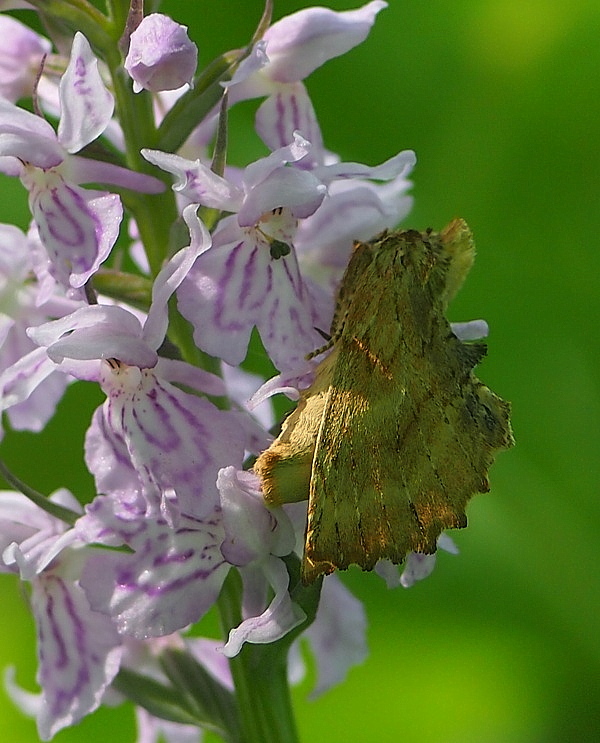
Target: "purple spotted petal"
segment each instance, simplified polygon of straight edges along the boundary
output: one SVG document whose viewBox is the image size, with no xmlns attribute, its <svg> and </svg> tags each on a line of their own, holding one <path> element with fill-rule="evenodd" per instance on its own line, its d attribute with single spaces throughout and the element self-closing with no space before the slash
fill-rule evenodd
<svg viewBox="0 0 600 743">
<path fill-rule="evenodd" d="M 98 63 L 85 36 L 81 32 L 76 32 L 73 41 L 69 63 L 59 85 L 59 92 L 61 113 L 58 129 L 58 140 L 68 152 L 75 153 L 94 140 L 106 129 L 114 110 L 114 99 L 104 84 L 98 69 Z"/>
<path fill-rule="evenodd" d="M 117 238 L 123 213 L 120 198 L 115 194 L 83 189 L 67 182 L 55 171 L 43 172 L 31 169 L 21 177 L 29 190 L 29 204 L 39 232 L 40 239 L 47 251 L 51 262 L 51 273 L 64 286 L 82 287 L 108 256 L 113 245 Z"/>
<path fill-rule="evenodd" d="M 126 443 L 121 435 L 106 425 L 106 419 L 104 413 L 104 409 L 101 405 L 95 411 L 85 439 L 85 458 L 88 469 L 94 474 L 97 492 L 114 495 L 125 508 L 131 506 L 136 508 L 136 513 L 143 507 L 145 501 L 142 496 L 143 484 L 139 474 L 133 466 Z M 87 540 L 89 541 L 97 540 L 98 536 Z"/>
<path fill-rule="evenodd" d="M 84 569 L 81 582 L 93 609 L 111 615 L 121 633 L 142 639 L 169 634 L 197 621 L 215 602 L 229 568 L 220 551 L 220 546 L 224 536 L 218 513 L 214 511 L 203 520 L 182 516 L 174 529 L 165 519 L 151 519 L 140 513 L 138 519 L 125 520 L 118 515 L 111 514 L 110 509 L 103 509 L 107 529 L 122 535 L 124 541 L 134 550 L 134 554 L 116 553 L 96 554 L 89 559 Z"/>
<path fill-rule="evenodd" d="M 47 740 L 63 727 L 74 724 L 98 706 L 107 687 L 117 673 L 120 655 L 120 640 L 108 617 L 93 613 L 77 583 L 73 581 L 78 569 L 78 559 L 75 552 L 63 548 L 78 542 L 78 537 L 73 529 L 63 533 L 64 524 L 40 510 L 20 494 L 7 494 L 0 503 L 1 516 L 13 522 L 9 534 L 18 541 L 2 551 L 6 565 L 18 567 L 21 578 L 32 581 L 31 605 L 37 627 L 39 664 L 37 679 L 43 689 L 37 705 L 16 690 L 17 703 L 25 702 L 27 709 L 37 715 L 40 738 Z M 58 491 L 51 496 L 52 501 L 76 510 L 78 505 L 69 491 Z M 60 572 L 70 572 L 69 582 L 63 579 Z M 24 527 L 19 535 L 17 528 L 20 523 Z"/>
<path fill-rule="evenodd" d="M 38 729 L 42 740 L 48 740 L 59 730 L 75 723 L 99 706 L 105 691 L 118 671 L 121 651 L 119 637 L 109 617 L 92 610 L 81 588 L 71 581 L 66 581 L 54 574 L 47 574 L 32 583 L 31 604 L 37 627 L 39 664 L 37 680 L 43 691 L 43 702 L 38 720 Z"/>
<path fill-rule="evenodd" d="M 317 667 L 317 682 L 311 696 L 316 697 L 344 680 L 351 666 L 362 664 L 368 655 L 366 640 L 367 621 L 364 608 L 361 602 L 353 596 L 336 576 L 332 575 L 327 577 L 323 582 L 318 610 L 314 622 L 303 635 L 309 641 Z"/>
<path fill-rule="evenodd" d="M 178 305 L 181 312 L 194 326 L 194 340 L 200 348 L 232 365 L 239 365 L 245 357 L 252 327 L 257 327 L 264 345 L 275 366 L 281 369 L 303 366 L 305 355 L 322 345 L 322 338 L 314 328 L 322 326 L 312 306 L 312 300 L 302 279 L 293 248 L 288 255 L 277 258 L 271 257 L 269 244 L 259 233 L 251 239 L 240 236 L 238 243 L 213 246 L 199 257 L 178 291 Z"/>
<path fill-rule="evenodd" d="M 202 518 L 206 513 L 211 513 L 219 501 L 216 483 L 218 470 L 230 464 L 241 466 L 244 448 L 244 436 L 234 413 L 219 410 L 205 399 L 182 391 L 157 376 L 150 370 L 104 363 L 102 367 L 102 386 L 108 398 L 101 408 L 101 418 L 96 416 L 91 426 L 96 429 L 94 439 L 103 435 L 103 431 L 111 431 L 111 440 L 123 441 L 131 463 L 143 482 L 148 481 L 162 491 L 172 489 L 176 492 L 178 507 L 182 513 Z M 93 473 L 104 471 L 105 464 L 89 446 L 93 439 L 88 437 L 86 453 L 87 463 Z M 114 454 L 118 458 L 125 454 L 121 449 Z"/>
<path fill-rule="evenodd" d="M 238 654 L 245 642 L 264 644 L 275 642 L 301 623 L 306 617 L 304 611 L 292 601 L 288 592 L 289 578 L 285 564 L 278 557 L 267 557 L 259 566 L 251 566 L 240 569 L 245 582 L 250 576 L 253 591 L 258 591 L 259 596 L 263 594 L 261 583 L 265 583 L 274 591 L 274 596 L 268 607 L 260 615 L 248 617 L 236 628 L 231 630 L 223 651 L 227 657 L 233 657 Z M 251 597 L 247 596 L 247 586 L 245 586 L 244 605 L 252 603 Z"/>
<path fill-rule="evenodd" d="M 276 91 L 263 102 L 257 111 L 255 121 L 256 131 L 266 145 L 272 150 L 276 150 L 292 140 L 294 132 L 300 132 L 312 145 L 311 155 L 302 162 L 302 167 L 309 167 L 322 160 L 323 154 L 323 145 L 321 132 L 311 100 L 303 83 L 298 82 L 286 86 Z"/>
</svg>

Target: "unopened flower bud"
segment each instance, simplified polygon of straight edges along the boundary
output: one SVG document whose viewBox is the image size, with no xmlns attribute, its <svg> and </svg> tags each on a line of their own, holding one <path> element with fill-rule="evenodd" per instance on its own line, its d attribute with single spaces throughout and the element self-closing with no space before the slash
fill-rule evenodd
<svg viewBox="0 0 600 743">
<path fill-rule="evenodd" d="M 144 89 L 154 92 L 176 89 L 187 83 L 191 84 L 197 65 L 197 47 L 187 36 L 187 27 L 177 23 L 167 16 L 157 13 L 146 16 L 130 37 L 130 47 L 124 64 L 125 68 L 133 80 L 133 88 L 136 93 Z"/>
</svg>

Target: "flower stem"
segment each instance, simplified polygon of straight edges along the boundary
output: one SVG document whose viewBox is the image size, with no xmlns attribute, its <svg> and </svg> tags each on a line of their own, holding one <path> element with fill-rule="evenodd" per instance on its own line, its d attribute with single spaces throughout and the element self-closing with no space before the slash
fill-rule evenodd
<svg viewBox="0 0 600 743">
<path fill-rule="evenodd" d="M 277 643 L 262 645 L 246 643 L 239 654 L 229 660 L 241 722 L 241 742 L 246 743 L 298 743 L 298 739 L 287 677 L 287 651 L 290 645 Z M 219 600 L 219 608 L 223 624 L 227 631 L 241 623 L 242 586 L 239 572 L 231 570 L 222 590 Z"/>
<path fill-rule="evenodd" d="M 153 119 L 151 96 L 146 93 L 134 94 L 131 89 L 131 83 L 121 66 L 121 57 L 117 50 L 111 47 L 106 51 L 105 58 L 111 74 L 118 113 L 125 141 L 125 159 L 128 167 L 139 172 L 152 174 L 156 177 L 164 177 L 141 156 L 140 151 L 143 147 L 153 147 L 156 135 L 156 130 Z M 166 177 L 165 192 L 155 195 L 130 194 L 124 196 L 125 203 L 135 218 L 151 269 L 152 274 L 156 275 L 171 252 L 170 237 L 170 227 L 178 217 L 174 195 L 169 186 L 170 179 Z"/>
</svg>

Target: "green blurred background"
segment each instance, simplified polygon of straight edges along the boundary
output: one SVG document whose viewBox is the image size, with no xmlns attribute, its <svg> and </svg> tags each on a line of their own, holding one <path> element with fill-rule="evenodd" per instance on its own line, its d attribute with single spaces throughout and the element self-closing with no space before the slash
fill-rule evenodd
<svg viewBox="0 0 600 743">
<path fill-rule="evenodd" d="M 451 308 L 451 320 L 485 317 L 490 325 L 489 356 L 479 368 L 479 377 L 513 404 L 516 448 L 500 456 L 492 471 L 492 493 L 474 498 L 469 508 L 470 528 L 455 534 L 460 556 L 441 555 L 433 576 L 411 589 L 388 591 L 376 576 L 350 571 L 343 579 L 368 606 L 370 659 L 340 686 L 316 701 L 308 701 L 308 682 L 294 692 L 302 741 L 314 743 L 578 743 L 600 740 L 599 526 L 600 358 L 598 339 L 600 250 L 600 6 L 596 0 L 391 0 L 364 44 L 315 72 L 308 82 L 328 147 L 344 158 L 375 164 L 408 147 L 417 150 L 418 163 L 414 176 L 415 207 L 405 226 L 440 228 L 454 216 L 465 217 L 475 233 L 479 256 L 467 283 Z M 79 459 L 88 416 L 102 398 L 96 389 L 75 385 L 42 435 L 9 435 L 2 448 L 5 459 L 33 485 L 47 492 L 63 484 L 80 493 L 91 493 L 91 481 Z M 261 10 L 259 0 L 178 0 L 162 6 L 189 27 L 204 63 L 224 49 L 244 45 Z M 34 689 L 34 629 L 14 578 L 0 575 L 3 600 L 0 666 L 17 665 L 19 682 Z M 130 743 L 136 738 L 129 709 L 102 710 L 54 739 L 59 743 L 96 740 Z M 250 129 L 254 106 L 247 105 L 234 115 L 230 148 L 239 162 L 265 153 Z M 34 724 L 18 713 L 0 690 L 0 740 L 15 743 L 37 741 Z M 17 184 L 3 184 L 0 219 L 27 225 L 24 197 Z M 276 18 L 308 5 L 305 1 L 275 0 Z M 332 0 L 326 4 L 339 10 L 357 7 L 348 0 Z"/>
</svg>

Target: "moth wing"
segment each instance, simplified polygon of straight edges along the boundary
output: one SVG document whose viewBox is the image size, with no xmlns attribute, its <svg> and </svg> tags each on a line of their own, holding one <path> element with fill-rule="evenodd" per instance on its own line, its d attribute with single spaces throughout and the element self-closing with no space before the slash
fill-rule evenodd
<svg viewBox="0 0 600 743">
<path fill-rule="evenodd" d="M 488 491 L 487 471 L 497 449 L 510 447 L 509 406 L 476 379 L 471 370 L 480 357 L 483 349 L 466 345 L 447 333 L 443 343 L 433 344 L 430 352 L 418 359 L 402 354 L 402 339 L 398 339 L 398 363 L 390 370 L 364 352 L 356 338 L 356 345 L 345 350 L 346 365 L 335 368 L 317 438 L 311 474 L 303 579 L 310 583 L 317 575 L 357 564 L 368 571 L 383 557 L 400 564 L 409 551 L 433 553 L 438 536 L 444 529 L 466 527 L 465 507 L 473 493 Z M 344 369 L 352 369 L 352 376 L 345 375 Z"/>
<path fill-rule="evenodd" d="M 385 557 L 400 563 L 409 549 L 410 539 L 401 533 L 414 518 L 404 483 L 399 473 L 395 439 L 398 419 L 408 404 L 379 370 L 373 368 L 368 358 L 361 352 L 350 350 L 344 356 L 346 367 L 352 369 L 352 378 L 347 378 L 342 367 L 336 367 L 326 401 L 317 439 L 311 474 L 303 578 L 308 583 L 321 573 L 327 573 L 356 564 L 367 570 L 372 569 L 378 560 Z M 360 388 L 352 382 L 361 379 Z"/>
</svg>

